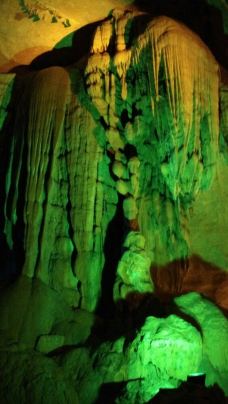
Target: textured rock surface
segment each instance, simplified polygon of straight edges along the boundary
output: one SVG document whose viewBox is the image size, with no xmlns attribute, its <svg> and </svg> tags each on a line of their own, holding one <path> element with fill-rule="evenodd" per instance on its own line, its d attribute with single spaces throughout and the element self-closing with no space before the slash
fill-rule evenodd
<svg viewBox="0 0 228 404">
<path fill-rule="evenodd" d="M 60 335 L 44 335 L 40 336 L 36 346 L 36 350 L 42 353 L 47 354 L 56 350 L 57 349 L 61 348 L 64 344 L 64 336 Z"/>
<path fill-rule="evenodd" d="M 9 1 L 3 0 L 0 5 L 0 35 L 2 39 L 0 45 L 0 72 L 6 72 L 15 67 L 30 64 L 33 59 L 45 52 L 50 50 L 65 36 L 65 46 L 70 46 L 73 41 L 73 35 L 68 35 L 88 24 L 92 23 L 106 17 L 110 11 L 116 7 L 124 7 L 129 6 L 149 9 L 154 14 L 167 15 L 180 20 L 184 19 L 191 27 L 191 12 L 194 17 L 199 33 L 202 31 L 202 26 L 208 33 L 208 28 L 214 35 L 218 43 L 221 40 L 219 23 L 224 25 L 224 32 L 228 32 L 228 16 L 227 5 L 224 0 L 209 0 L 206 2 L 192 3 L 180 1 L 171 3 L 168 1 L 153 1 L 155 2 L 137 0 L 136 2 L 129 0 L 95 0 L 92 8 L 89 0 L 85 0 L 83 3 L 79 0 L 11 0 Z M 214 50 L 221 49 L 222 52 L 226 52 L 222 44 L 216 43 L 212 43 Z M 81 46 L 81 43 L 76 41 L 76 49 Z M 210 39 L 206 34 L 205 39 Z"/>
<path fill-rule="evenodd" d="M 0 130 L 3 127 L 5 119 L 7 115 L 7 108 L 10 101 L 13 86 L 15 77 L 15 74 L 8 74 L 6 75 L 1 75 L 0 78 L 0 106 L 1 104 L 0 111 Z"/>
<path fill-rule="evenodd" d="M 216 305 L 224 311 L 228 310 L 227 293 L 227 270 L 228 261 L 225 241 L 228 236 L 228 219 L 220 217 L 227 195 L 227 108 L 226 83 L 220 84 L 219 64 L 201 39 L 184 25 L 166 17 L 153 18 L 145 12 L 115 9 L 102 21 L 94 26 L 89 54 L 77 63 L 78 55 L 67 63 L 17 74 L 0 75 L 0 148 L 2 156 L 0 163 L 0 227 L 1 259 L 0 334 L 1 364 L 0 393 L 4 403 L 78 403 L 108 402 L 109 390 L 116 394 L 113 403 L 147 403 L 163 388 L 176 388 L 192 374 L 205 373 L 207 386 L 216 383 L 228 395 L 227 320 Z M 43 24 L 51 21 L 64 29 L 72 23 L 63 10 L 58 16 L 52 1 L 48 4 L 21 1 L 23 15 Z M 195 290 L 213 301 L 208 301 L 195 293 L 179 296 L 173 304 L 172 297 Z"/>
<path fill-rule="evenodd" d="M 228 394 L 228 387 L 227 383 L 228 377 L 227 371 L 228 353 L 228 324 L 227 320 L 215 306 L 208 301 L 203 299 L 197 293 L 192 293 L 175 299 L 181 309 L 195 319 L 201 326 L 203 337 L 203 359 L 199 370 L 206 374 L 206 384 L 209 385 L 216 383 L 221 386 L 225 393 Z M 219 331 L 219 339 L 218 336 L 218 329 Z"/>
<path fill-rule="evenodd" d="M 227 378 L 227 371 L 226 358 L 220 353 L 226 349 L 227 331 L 227 321 L 218 310 L 209 302 L 202 299 L 196 294 L 190 294 L 177 299 L 177 304 L 185 312 L 193 316 L 201 327 L 202 334 L 190 323 L 173 315 L 163 319 L 150 316 L 146 318 L 144 323 L 135 336 L 122 337 L 112 342 L 102 342 L 94 352 L 84 348 L 79 348 L 62 356 L 60 363 L 64 370 L 65 375 L 74 379 L 79 393 L 80 400 L 84 402 L 89 403 L 93 401 L 92 396 L 102 400 L 102 391 L 101 387 L 113 383 L 120 384 L 118 403 L 132 403 L 136 401 L 143 404 L 157 394 L 160 388 L 175 388 L 191 374 L 206 373 L 207 385 L 213 385 L 215 381 L 226 390 L 224 382 Z M 216 343 L 215 336 L 219 334 L 221 328 L 221 344 L 217 345 L 217 350 L 212 346 Z M 208 332 L 207 318 L 211 325 Z M 116 327 L 115 319 L 110 327 Z M 214 334 L 210 333 L 213 326 Z M 224 365 L 226 369 L 223 373 Z"/>
<path fill-rule="evenodd" d="M 60 404 L 65 403 L 79 403 L 78 396 L 73 386 L 65 376 L 61 368 L 51 359 L 39 354 L 32 352 L 23 353 L 13 352 L 14 353 L 4 352 L 1 355 L 1 381 L 0 385 L 1 399 L 2 403 L 12 404 L 16 402 L 25 403 L 32 402 L 38 404 L 45 402 L 52 404 L 56 403 Z"/>
<path fill-rule="evenodd" d="M 4 72 L 8 71 L 16 66 L 27 65 L 31 63 L 33 59 L 45 52 L 50 50 L 64 37 L 87 24 L 92 23 L 105 17 L 111 9 L 129 3 L 127 0 L 96 0 L 92 9 L 89 1 L 82 4 L 80 0 L 67 0 L 63 1 L 59 0 L 38 0 L 11 0 L 9 1 L 2 1 L 0 5 L 1 17 L 1 22 L 0 35 L 2 39 L 0 47 L 0 70 Z M 70 38 L 68 43 L 72 43 Z"/>
<path fill-rule="evenodd" d="M 1 293 L 1 328 L 4 338 L 2 345 L 13 346 L 20 346 L 30 348 L 34 347 L 36 340 L 38 336 L 51 333 L 51 330 L 54 324 L 62 320 L 72 320 L 73 314 L 59 294 L 38 280 L 32 281 L 26 277 L 21 277 L 16 283 L 9 287 L 6 291 Z"/>
<path fill-rule="evenodd" d="M 30 277 L 37 277 L 64 295 L 66 300 L 76 307 L 80 305 L 91 310 L 95 308 L 101 292 L 102 269 L 104 264 L 104 244 L 108 225 L 114 217 L 119 193 L 124 199 L 124 213 L 131 229 L 134 220 L 145 240 L 145 260 L 146 279 L 150 262 L 164 263 L 187 256 L 189 248 L 182 221 L 192 201 L 199 190 L 208 188 L 212 180 L 218 153 L 218 67 L 213 57 L 196 36 L 182 26 L 165 17 L 156 19 L 148 24 L 145 15 L 115 11 L 112 17 L 97 29 L 85 71 L 86 89 L 76 67 L 69 71 L 56 67 L 45 69 L 29 76 L 24 87 L 18 89 L 17 97 L 21 97 L 20 107 L 14 115 L 14 131 L 9 143 L 10 153 L 5 183 L 6 195 L 4 203 L 4 229 L 9 247 L 14 249 L 23 226 L 24 274 Z M 135 21 L 144 24 L 145 30 L 130 49 L 128 32 Z M 116 35 L 116 50 L 114 56 L 107 49 L 113 35 Z M 190 35 L 193 52 L 189 54 L 188 49 Z M 120 152 L 125 157 L 120 167 Z M 177 53 L 176 42 L 178 37 L 180 44 Z M 22 122 L 24 110 L 29 111 Z M 113 176 L 108 168 L 112 162 Z M 132 253 L 140 259 L 140 252 Z M 23 213 L 19 211 L 19 206 L 23 206 Z M 206 98 L 211 99 L 211 103 L 206 103 Z M 132 159 L 132 153 L 138 156 Z"/>
</svg>

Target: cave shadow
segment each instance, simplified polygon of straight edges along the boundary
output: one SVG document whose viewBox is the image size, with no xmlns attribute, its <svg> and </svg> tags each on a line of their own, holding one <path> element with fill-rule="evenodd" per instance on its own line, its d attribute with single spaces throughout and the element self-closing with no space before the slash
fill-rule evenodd
<svg viewBox="0 0 228 404">
<path fill-rule="evenodd" d="M 193 287 L 188 290 L 175 292 L 172 287 L 170 293 L 165 289 L 164 293 L 161 293 L 161 288 L 155 288 L 154 293 L 146 293 L 132 292 L 128 293 L 125 299 L 119 299 L 115 304 L 115 311 L 109 318 L 105 318 L 98 328 L 95 324 L 93 332 L 97 335 L 95 339 L 91 336 L 89 346 L 95 351 L 100 344 L 104 342 L 113 342 L 124 335 L 125 339 L 123 350 L 124 351 L 134 339 L 144 324 L 147 317 L 152 316 L 158 318 L 166 318 L 171 315 L 175 315 L 195 327 L 202 336 L 202 332 L 200 324 L 192 317 L 181 311 L 181 309 L 175 304 L 174 297 L 193 291 L 203 294 L 203 284 L 208 284 L 208 280 L 211 282 L 213 289 L 215 285 L 219 288 L 219 282 L 226 280 L 228 281 L 228 274 L 220 268 L 204 260 L 200 256 L 193 255 L 187 259 L 176 260 L 164 266 L 157 266 L 156 268 L 164 272 L 164 280 L 167 271 L 171 271 L 176 265 L 179 272 L 179 276 L 182 277 L 192 271 L 194 272 L 189 279 L 194 280 Z M 181 383 L 180 387 L 173 389 L 161 389 L 148 403 L 168 404 L 175 403 L 191 403 L 195 401 L 198 403 L 217 403 L 223 404 L 227 403 L 224 393 L 220 387 L 216 385 L 209 388 L 205 386 L 205 375 L 188 376 L 187 381 Z M 101 385 L 98 398 L 95 404 L 100 404 L 107 401 L 114 404 L 116 399 L 126 392 L 125 387 L 130 380 L 122 382 L 105 383 Z M 214 296 L 206 297 L 221 309 L 214 299 Z M 177 273 L 173 279 L 176 280 Z"/>
<path fill-rule="evenodd" d="M 146 0 L 135 0 L 134 4 L 138 9 L 149 13 L 154 17 L 164 15 L 184 23 L 186 25 L 193 31 L 198 34 L 210 49 L 218 62 L 226 68 L 228 68 L 228 35 L 224 33 L 223 26 L 223 20 L 221 11 L 209 4 L 204 0 L 152 0 L 154 1 Z"/>
<path fill-rule="evenodd" d="M 27 70 L 28 71 L 35 71 L 44 69 L 50 67 L 54 66 L 67 67 L 75 63 L 84 58 L 87 60 L 92 43 L 93 36 L 97 27 L 103 20 L 94 22 L 84 26 L 76 31 L 70 34 L 65 37 L 58 43 L 57 43 L 53 49 L 42 54 L 38 56 L 33 60 L 29 66 L 17 66 L 12 68 L 10 72 L 18 74 L 23 73 Z"/>
<path fill-rule="evenodd" d="M 225 404 L 228 402 L 222 389 L 216 384 L 210 387 L 205 387 L 205 375 L 201 375 L 203 376 L 188 377 L 187 381 L 183 382 L 178 388 L 174 389 L 160 389 L 156 396 L 151 399 L 146 403 L 157 404 L 191 404 L 195 402 L 201 404 L 215 404 L 213 403 L 221 404 Z"/>
<path fill-rule="evenodd" d="M 199 293 L 213 303 L 226 315 L 228 315 L 228 272 L 217 266 L 205 260 L 198 255 L 193 255 L 185 259 L 175 260 L 163 266 L 155 265 L 151 267 L 151 276 L 155 289 L 155 294 L 163 301 L 169 301 L 173 298 L 190 292 L 195 292 Z"/>
<path fill-rule="evenodd" d="M 186 381 L 181 383 L 179 387 L 175 388 L 165 389 L 160 389 L 158 393 L 154 397 L 145 403 L 152 404 L 184 404 L 182 403 L 191 404 L 194 402 L 201 404 L 215 404 L 213 403 L 222 404 L 227 404 L 228 400 L 225 395 L 221 388 L 216 384 L 211 387 L 205 387 L 205 375 L 200 375 L 202 376 L 189 377 Z M 102 384 L 99 390 L 99 395 L 94 404 L 102 404 L 106 402 L 113 404 L 117 401 L 115 400 L 125 393 L 125 388 L 128 382 L 127 381 L 123 382 L 119 382 L 107 383 Z"/>
<path fill-rule="evenodd" d="M 120 249 L 113 264 L 111 274 L 108 260 L 107 263 L 106 271 L 102 286 L 105 290 L 102 300 L 100 302 L 100 310 L 97 311 L 99 321 L 95 323 L 88 344 L 95 348 L 105 341 L 114 341 L 123 336 L 125 337 L 124 349 L 133 341 L 137 333 L 144 324 L 147 317 L 152 316 L 158 318 L 166 318 L 171 315 L 175 315 L 192 325 L 202 334 L 200 324 L 192 317 L 181 310 L 174 301 L 175 297 L 183 295 L 191 292 L 196 292 L 217 306 L 223 315 L 228 316 L 228 307 L 226 308 L 228 285 L 228 273 L 217 266 L 202 259 L 201 257 L 194 255 L 186 259 L 175 260 L 163 266 L 153 266 L 151 269 L 151 276 L 154 287 L 154 293 L 142 293 L 135 291 L 129 292 L 124 299 L 120 299 L 114 303 L 112 289 L 114 284 L 116 271 Z M 108 256 L 112 260 L 113 250 L 107 250 Z M 217 300 L 219 296 L 221 297 L 221 302 Z M 222 300 L 223 296 L 225 300 L 224 305 Z M 219 295 L 222 289 L 222 296 Z M 116 222 L 114 221 L 111 226 Z"/>
<path fill-rule="evenodd" d="M 116 212 L 113 218 L 110 222 L 107 229 L 106 236 L 104 244 L 104 255 L 105 261 L 103 270 L 102 274 L 101 287 L 101 295 L 96 312 L 96 314 L 102 317 L 107 318 L 115 312 L 115 304 L 113 298 L 113 289 L 115 281 L 117 267 L 123 252 L 122 249 L 122 244 L 124 236 L 126 226 L 123 212 L 123 197 L 119 194 L 118 204 L 117 202 Z"/>
<path fill-rule="evenodd" d="M 120 299 L 114 303 L 115 305 L 113 311 L 104 317 L 99 317 L 97 322 L 95 321 L 91 335 L 91 336 L 87 342 L 92 348 L 92 350 L 96 350 L 98 346 L 104 342 L 114 342 L 121 337 L 125 338 L 123 350 L 126 350 L 129 345 L 135 338 L 145 322 L 146 318 L 152 316 L 156 318 L 165 319 L 171 315 L 175 315 L 187 322 L 197 329 L 201 335 L 201 327 L 195 319 L 182 311 L 176 304 L 172 298 L 164 300 L 160 300 L 160 298 L 153 293 L 129 292 L 125 299 Z"/>
<path fill-rule="evenodd" d="M 221 11 L 209 4 L 204 0 L 196 0 L 192 1 L 186 0 L 155 0 L 152 2 L 149 0 L 135 0 L 134 5 L 141 11 L 148 13 L 150 15 L 139 15 L 134 18 L 129 40 L 129 47 L 133 41 L 136 31 L 138 35 L 144 31 L 149 21 L 154 17 L 164 15 L 184 23 L 194 32 L 197 33 L 209 48 L 219 63 L 226 69 L 228 69 L 228 35 L 223 32 L 223 21 Z M 23 74 L 27 71 L 34 71 L 54 66 L 64 67 L 73 65 L 84 58 L 87 60 L 90 50 L 92 44 L 92 40 L 97 26 L 108 18 L 88 24 L 82 27 L 76 31 L 65 36 L 53 49 L 38 56 L 33 60 L 29 66 L 23 65 L 14 67 L 9 71 L 18 74 Z M 110 48 L 114 45 L 110 44 Z M 109 53 L 113 52 L 109 49 Z"/>
<path fill-rule="evenodd" d="M 121 396 L 127 383 L 128 382 L 115 382 L 111 383 L 106 383 L 102 384 L 99 390 L 99 395 L 96 401 L 95 400 L 95 404 L 103 404 L 109 402 L 107 403 L 112 404 L 116 403 L 116 399 L 120 396 Z"/>
<path fill-rule="evenodd" d="M 18 186 L 20 190 L 16 204 L 17 218 L 16 223 L 12 225 L 12 238 L 13 248 L 11 249 L 7 241 L 5 226 L 7 218 L 12 207 L 14 191 L 12 183 L 8 191 L 7 198 L 7 206 L 5 206 L 7 187 L 7 172 L 10 162 L 10 151 L 13 139 L 14 131 L 17 124 L 23 120 L 23 114 L 17 112 L 18 100 L 21 102 L 23 89 L 20 81 L 16 75 L 13 85 L 11 98 L 6 110 L 7 114 L 6 119 L 0 132 L 0 151 L 1 155 L 0 168 L 0 243 L 1 247 L 0 252 L 0 288 L 6 287 L 18 279 L 22 271 L 25 255 L 23 240 L 24 238 L 24 228 L 23 209 L 25 202 L 25 192 L 27 172 L 26 163 L 27 148 L 23 138 L 21 137 L 20 128 L 18 128 L 18 137 L 15 146 L 15 154 L 16 158 L 13 161 L 11 168 L 12 173 L 18 172 L 19 166 L 17 157 L 20 155 L 21 142 L 24 143 Z M 13 175 L 13 180 L 15 179 Z"/>
</svg>

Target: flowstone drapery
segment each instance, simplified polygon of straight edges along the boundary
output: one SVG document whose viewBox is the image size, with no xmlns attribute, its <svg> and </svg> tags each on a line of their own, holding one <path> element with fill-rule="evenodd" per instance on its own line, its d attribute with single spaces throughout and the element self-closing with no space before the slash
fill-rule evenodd
<svg viewBox="0 0 228 404">
<path fill-rule="evenodd" d="M 58 290 L 64 289 L 75 307 L 82 298 L 84 308 L 94 309 L 99 299 L 102 270 L 104 263 L 104 244 L 107 228 L 115 213 L 119 193 L 123 198 L 123 212 L 128 225 L 125 230 L 132 229 L 145 239 L 146 270 L 149 278 L 149 268 L 151 264 L 165 263 L 188 256 L 187 238 L 181 223 L 197 191 L 208 186 L 215 171 L 218 145 L 218 65 L 208 50 L 194 34 L 181 25 L 165 17 L 161 17 L 145 24 L 147 16 L 115 11 L 113 16 L 97 27 L 84 75 L 85 85 L 76 68 L 70 70 L 54 67 L 34 74 L 28 81 L 15 122 L 10 148 L 11 152 L 6 175 L 6 198 L 4 202 L 4 230 L 11 249 L 19 235 L 15 234 L 18 221 L 23 221 L 23 247 L 26 255 L 22 273 L 30 277 L 36 277 Z M 23 197 L 23 218 L 18 209 L 18 197 Z M 140 36 L 135 35 L 143 24 L 146 28 Z M 138 272 L 134 268 L 134 257 L 131 272 Z"/>
<path fill-rule="evenodd" d="M 114 10 L 109 17 L 97 25 L 87 60 L 67 68 L 52 67 L 31 73 L 21 79 L 8 74 L 2 78 L 1 147 L 4 157 L 1 163 L 1 237 L 5 244 L 3 272 L 6 284 L 16 277 L 16 281 L 6 289 L 1 299 L 4 309 L 1 316 L 3 345 L 18 352 L 34 348 L 42 354 L 55 355 L 57 363 L 72 382 L 83 402 L 93 403 L 102 383 L 125 382 L 126 388 L 119 402 L 146 402 L 162 388 L 176 387 L 191 374 L 199 372 L 208 373 L 208 385 L 217 382 L 228 395 L 226 381 L 228 370 L 222 361 L 220 373 L 220 351 L 213 357 L 208 353 L 214 339 L 204 348 L 204 340 L 195 326 L 180 318 L 176 314 L 162 319 L 147 311 L 142 321 L 134 328 L 134 312 L 154 291 L 161 296 L 163 292 L 172 290 L 174 296 L 197 288 L 188 272 L 191 253 L 188 230 L 189 212 L 198 193 L 209 188 L 218 171 L 219 150 L 219 66 L 205 44 L 185 26 L 167 17 L 152 18 L 146 14 L 130 11 Z M 129 302 L 131 338 L 117 335 L 112 346 L 106 341 L 96 351 L 77 347 L 93 335 L 93 325 L 100 321 L 96 316 L 107 292 L 117 312 L 114 323 L 124 319 L 125 302 Z M 176 303 L 201 324 L 202 318 L 188 308 L 188 298 L 181 297 Z M 227 322 L 218 309 L 216 327 L 222 324 L 224 341 L 227 334 Z M 222 285 L 223 297 L 228 289 L 227 274 L 223 271 L 216 286 Z M 166 281 L 158 272 L 172 262 L 176 263 L 173 271 L 166 268 Z M 228 309 L 226 298 L 213 298 L 222 309 Z M 214 292 L 202 286 L 199 291 L 210 299 Z M 173 364 L 165 364 L 166 349 L 172 354 Z M 17 315 L 21 318 L 15 320 L 14 309 L 19 296 L 21 300 Z M 76 404 L 77 396 L 74 388 L 67 399 Z M 107 370 L 113 352 L 115 358 L 112 370 Z M 192 294 L 189 298 L 198 302 L 202 297 Z M 225 143 L 225 122 L 223 118 L 222 138 Z M 86 363 L 84 375 L 80 369 L 83 359 Z M 227 347 L 223 346 L 223 354 L 228 359 Z M 25 353 L 22 361 L 28 364 L 29 360 Z M 209 366 L 216 367 L 214 374 Z M 187 279 L 183 290 L 183 278 Z"/>
</svg>

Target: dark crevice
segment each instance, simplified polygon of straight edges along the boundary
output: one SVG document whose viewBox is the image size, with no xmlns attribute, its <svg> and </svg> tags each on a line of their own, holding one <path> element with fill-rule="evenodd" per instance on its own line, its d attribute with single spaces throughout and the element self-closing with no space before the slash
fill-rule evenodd
<svg viewBox="0 0 228 404">
<path fill-rule="evenodd" d="M 113 19 L 112 26 L 112 35 L 110 39 L 110 41 L 108 45 L 107 51 L 112 58 L 115 54 L 116 50 L 116 38 L 115 27 L 115 23 Z M 111 18 L 111 12 L 110 14 L 108 18 Z"/>
<path fill-rule="evenodd" d="M 17 266 L 18 272 L 18 276 L 22 271 L 25 258 L 24 243 L 24 232 L 25 230 L 24 215 L 23 215 L 25 203 L 25 197 L 27 178 L 27 163 L 28 147 L 26 141 L 24 141 L 23 150 L 21 158 L 22 159 L 21 163 L 20 176 L 18 186 L 18 190 L 19 190 L 16 210 L 17 212 L 17 220 L 14 228 L 13 229 L 13 240 L 14 250 Z"/>
<path fill-rule="evenodd" d="M 13 228 L 13 240 L 14 250 L 17 266 L 18 276 L 22 271 L 23 267 L 25 258 L 24 243 L 24 236 L 25 228 L 24 217 L 25 197 L 27 180 L 28 176 L 27 169 L 28 143 L 25 135 L 27 132 L 27 122 L 24 111 L 26 107 L 26 101 L 22 106 L 19 116 L 16 123 L 17 126 L 16 131 L 20 132 L 20 137 L 18 136 L 14 151 L 14 155 L 16 156 L 12 170 L 13 173 L 17 173 L 19 169 L 20 171 L 18 174 L 19 178 L 18 185 L 18 196 L 16 208 L 17 216 L 17 220 L 15 225 Z M 16 189 L 13 189 L 14 194 Z"/>
<path fill-rule="evenodd" d="M 73 246 L 73 250 L 71 256 L 71 268 L 74 275 L 75 275 L 75 264 L 77 257 L 78 254 L 76 246 L 74 240 L 74 229 L 72 223 L 71 217 L 71 213 L 72 205 L 71 207 L 70 197 L 68 193 L 68 201 L 66 206 L 67 218 L 67 222 L 69 227 L 68 234 L 69 232 L 69 237 L 71 241 Z"/>
<path fill-rule="evenodd" d="M 64 141 L 65 145 L 64 150 L 65 163 L 67 182 L 68 186 L 67 187 L 67 200 L 66 209 L 68 228 L 68 232 L 73 248 L 73 250 L 71 254 L 71 269 L 74 276 L 76 276 L 75 271 L 75 266 L 78 253 L 74 239 L 74 232 L 75 234 L 74 227 L 72 222 L 71 213 L 72 209 L 71 198 L 70 185 L 71 187 L 70 175 L 67 158 L 67 137 L 66 133 L 67 133 L 66 127 L 67 123 L 65 118 L 64 127 L 65 127 L 64 136 Z M 81 284 L 80 287 L 81 289 Z"/>
<path fill-rule="evenodd" d="M 127 109 L 123 109 L 122 113 L 121 114 L 120 120 L 121 120 L 122 127 L 124 128 L 126 125 L 130 120 L 129 118 Z"/>
<path fill-rule="evenodd" d="M 205 375 L 198 376 L 191 376 L 176 389 L 161 389 L 157 395 L 146 403 L 155 404 L 183 404 L 181 403 L 190 404 L 194 403 L 203 404 L 216 404 L 226 404 L 227 400 L 221 388 L 216 384 L 212 387 L 205 387 Z"/>
<path fill-rule="evenodd" d="M 116 274 L 117 266 L 122 254 L 122 241 L 124 236 L 125 226 L 125 221 L 123 211 L 123 197 L 119 195 L 119 200 L 116 209 L 116 213 L 114 217 L 108 226 L 104 246 L 104 250 L 105 262 L 103 270 L 101 287 L 102 293 L 100 301 L 97 310 L 97 314 L 103 317 L 109 317 L 114 310 L 115 306 L 113 299 L 113 288 L 115 280 Z"/>
<path fill-rule="evenodd" d="M 130 144 L 127 144 L 125 147 L 124 151 L 125 155 L 127 158 L 128 161 L 129 159 L 138 155 L 137 150 L 135 146 Z"/>
<path fill-rule="evenodd" d="M 10 157 L 10 150 L 12 145 L 13 139 L 13 132 L 12 128 L 14 128 L 17 114 L 16 111 L 18 98 L 17 89 L 17 81 L 16 79 L 12 91 L 11 100 L 6 110 L 7 114 L 3 127 L 0 132 L 0 151 L 1 155 L 0 164 L 0 191 L 1 189 L 0 196 L 0 224 L 1 228 L 4 228 L 4 224 L 5 220 L 4 211 L 5 211 L 4 206 L 6 198 L 6 177 L 9 165 Z"/>
<path fill-rule="evenodd" d="M 96 404 L 102 404 L 107 403 L 112 404 L 116 403 L 116 399 L 122 395 L 125 385 L 126 387 L 127 381 L 122 381 L 124 382 L 120 382 L 106 383 L 102 384 L 99 391 L 99 396 L 95 403 Z"/>
<path fill-rule="evenodd" d="M 160 140 L 160 137 L 158 133 L 156 128 L 154 128 L 153 134 L 157 142 L 161 141 Z"/>
<path fill-rule="evenodd" d="M 83 344 L 77 343 L 79 344 L 64 345 L 58 348 L 57 348 L 50 352 L 45 355 L 47 357 L 57 359 L 57 358 L 67 354 L 75 350 L 76 349 L 84 348 L 85 346 L 85 344 L 81 345 Z"/>
<path fill-rule="evenodd" d="M 141 109 L 139 109 L 136 107 L 136 103 L 133 103 L 132 106 L 132 121 L 133 121 L 135 117 L 139 116 L 143 116 L 141 115 L 143 114 Z"/>
<path fill-rule="evenodd" d="M 106 130 L 109 128 L 109 125 L 106 123 L 104 118 L 102 117 L 100 117 L 99 121 L 103 128 Z"/>
<path fill-rule="evenodd" d="M 132 108 L 130 116 L 128 111 L 126 108 L 122 110 L 121 117 L 120 115 L 120 120 L 122 127 L 122 128 L 126 128 L 125 127 L 128 122 L 133 123 L 136 117 L 138 116 L 142 116 L 142 110 L 137 108 L 135 103 L 132 103 L 131 108 Z"/>
<path fill-rule="evenodd" d="M 1 247 L 0 256 L 0 281 L 2 285 L 15 281 L 21 272 L 24 260 L 24 254 L 23 241 L 24 233 L 23 212 L 26 177 L 26 157 L 27 151 L 25 145 L 23 149 L 24 138 L 21 138 L 22 127 L 22 123 L 24 116 L 22 107 L 19 114 L 16 111 L 18 100 L 22 98 L 19 89 L 18 81 L 16 77 L 12 90 L 11 100 L 6 110 L 7 116 L 0 134 L 0 149 L 1 153 L 0 170 L 0 229 L 0 243 Z M 12 234 L 13 250 L 10 249 L 4 231 L 6 216 L 7 214 L 10 220 L 12 217 L 12 202 L 15 191 L 15 178 L 20 166 L 19 160 L 23 155 L 22 165 L 20 169 L 20 175 L 18 187 L 20 191 L 18 196 L 16 210 L 17 220 L 15 225 L 12 224 Z M 18 136 L 15 142 L 14 150 L 15 154 L 12 166 L 12 177 L 8 194 L 6 194 L 6 188 L 7 174 L 9 170 L 10 154 L 10 150 L 12 146 L 13 136 L 16 130 Z"/>
<path fill-rule="evenodd" d="M 42 217 L 40 226 L 38 234 L 38 252 L 35 265 L 34 272 L 34 278 L 37 274 L 38 266 L 39 266 L 42 249 L 42 241 L 44 229 L 46 214 L 47 207 L 48 191 L 48 187 L 51 174 L 52 164 L 54 154 L 53 145 L 53 133 L 51 133 L 50 136 L 51 137 L 49 151 L 47 157 L 47 166 L 46 171 L 44 177 L 43 186 L 44 198 L 41 209 L 42 209 Z M 38 204 L 38 201 L 33 202 Z"/>
<path fill-rule="evenodd" d="M 128 47 L 131 47 L 140 35 L 144 33 L 146 28 L 148 24 L 151 20 L 151 15 L 147 14 L 143 14 L 141 15 L 135 16 L 131 22 L 128 33 L 128 38 L 129 36 L 128 43 Z"/>
</svg>

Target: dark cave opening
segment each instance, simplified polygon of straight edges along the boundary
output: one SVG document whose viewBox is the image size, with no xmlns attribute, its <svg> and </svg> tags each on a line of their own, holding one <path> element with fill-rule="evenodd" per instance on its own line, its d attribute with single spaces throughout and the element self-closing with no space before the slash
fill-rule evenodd
<svg viewBox="0 0 228 404">
<path fill-rule="evenodd" d="M 19 113 L 17 111 L 17 105 L 19 98 L 23 104 L 19 79 L 16 77 L 12 90 L 12 97 L 7 109 L 8 116 L 1 131 L 0 149 L 1 153 L 0 174 L 0 225 L 1 229 L 0 236 L 1 253 L 0 258 L 0 283 L 4 285 L 15 281 L 21 273 L 23 267 L 25 255 L 23 240 L 24 240 L 24 226 L 23 209 L 25 202 L 25 191 L 27 174 L 26 163 L 27 147 L 21 135 L 22 127 L 22 122 L 24 122 L 25 116 L 22 107 Z M 12 127 L 18 127 L 18 138 L 14 145 L 15 153 L 16 158 L 13 159 L 11 169 L 14 174 L 13 183 L 9 189 L 7 194 L 7 172 L 9 164 L 10 148 L 11 150 L 13 142 L 12 135 Z M 12 250 L 7 240 L 7 233 L 6 218 L 12 221 L 12 209 L 14 190 L 15 185 L 21 190 L 18 196 L 16 205 L 17 217 L 15 223 L 11 223 L 12 229 Z M 20 169 L 18 184 L 15 183 L 16 174 Z M 20 153 L 20 143 L 23 142 L 23 149 Z M 21 166 L 18 162 L 21 156 Z M 7 196 L 7 204 L 5 204 L 6 196 Z"/>
<path fill-rule="evenodd" d="M 106 383 L 101 385 L 99 392 L 99 396 L 95 403 L 96 404 L 103 404 L 107 402 L 107 399 L 109 404 L 113 404 L 115 403 L 117 398 L 121 395 L 123 391 L 125 386 L 126 386 L 127 382 L 117 382 L 115 383 Z"/>
<path fill-rule="evenodd" d="M 73 248 L 73 250 L 71 256 L 71 264 L 72 272 L 74 273 L 75 264 L 78 254 L 78 253 L 74 240 L 74 231 L 72 223 L 71 214 L 72 207 L 70 199 L 69 190 L 68 191 L 68 201 L 66 206 L 67 218 L 69 229 L 69 237 L 71 241 Z M 80 289 L 80 280 L 78 286 Z"/>
<path fill-rule="evenodd" d="M 115 309 L 115 305 L 113 299 L 113 288 L 115 280 L 117 266 L 122 254 L 122 242 L 126 230 L 126 226 L 123 211 L 123 198 L 120 194 L 116 210 L 116 214 L 108 226 L 104 246 L 104 250 L 105 262 L 102 275 L 101 290 L 102 292 L 99 304 L 98 303 L 97 314 L 103 317 L 109 317 Z"/>
<path fill-rule="evenodd" d="M 129 144 L 126 144 L 124 151 L 125 155 L 127 158 L 128 161 L 129 159 L 138 155 L 137 152 L 137 150 L 135 146 L 128 143 Z"/>
</svg>

